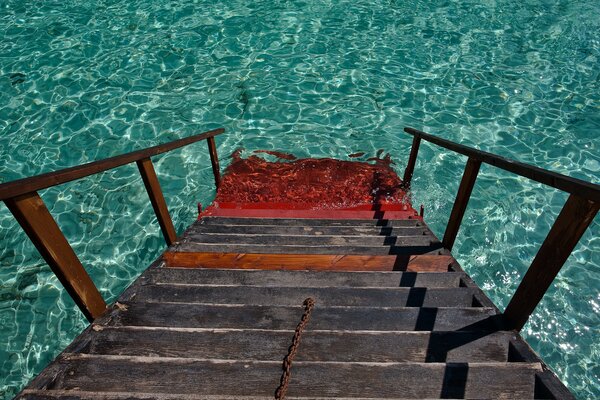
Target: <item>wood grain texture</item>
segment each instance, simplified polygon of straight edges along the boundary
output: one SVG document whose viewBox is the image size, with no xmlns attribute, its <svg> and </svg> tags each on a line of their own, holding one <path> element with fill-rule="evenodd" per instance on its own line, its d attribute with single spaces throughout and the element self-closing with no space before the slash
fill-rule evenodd
<svg viewBox="0 0 600 400">
<path fill-rule="evenodd" d="M 181 245 L 203 244 L 244 245 L 271 246 L 275 244 L 279 246 L 314 246 L 321 247 L 338 246 L 371 247 L 391 246 L 396 247 L 427 247 L 437 243 L 439 249 L 439 243 L 436 238 L 425 234 L 414 236 L 363 236 L 329 235 L 276 235 L 254 234 L 220 234 L 190 233 L 180 241 Z"/>
<path fill-rule="evenodd" d="M 210 305 L 181 303 L 157 303 L 129 302 L 115 308 L 107 316 L 107 326 L 138 326 L 159 327 L 164 326 L 184 328 L 254 329 L 294 329 L 298 321 L 300 307 Z M 310 329 L 339 330 L 405 330 L 428 331 L 469 330 L 494 331 L 501 330 L 500 319 L 494 310 L 487 308 L 421 308 L 411 307 L 401 308 L 359 307 L 328 307 L 318 306 L 313 312 Z"/>
<path fill-rule="evenodd" d="M 263 270 L 180 268 L 157 268 L 146 271 L 141 278 L 147 283 L 211 285 L 240 285 L 288 287 L 413 287 L 439 288 L 444 287 L 458 287 L 461 281 L 467 274 L 460 272 L 447 272 L 443 273 L 435 272 L 350 272 L 328 271 Z"/>
<path fill-rule="evenodd" d="M 298 361 L 294 363 L 294 376 L 289 388 L 289 396 L 364 397 L 397 397 L 400 392 L 406 397 L 495 398 L 513 399 L 533 396 L 536 372 L 542 371 L 538 363 L 447 363 L 337 363 L 333 365 L 329 363 Z M 163 359 L 132 357 L 82 355 L 64 355 L 60 363 L 64 363 L 64 369 L 54 382 L 55 388 L 91 391 L 135 391 L 165 393 L 224 395 L 255 395 L 270 396 L 278 383 L 281 366 L 279 361 L 273 362 L 202 360 L 173 358 Z"/>
<path fill-rule="evenodd" d="M 455 261 L 451 256 L 443 255 L 394 256 L 358 255 L 326 255 L 304 254 L 264 254 L 228 252 L 191 252 L 167 251 L 162 255 L 167 267 L 190 268 L 223 268 L 260 269 L 319 270 L 364 271 L 379 271 L 446 272 Z"/>
<path fill-rule="evenodd" d="M 464 288 L 349 288 L 327 287 L 271 287 L 249 286 L 224 286 L 151 284 L 140 286 L 136 293 L 132 293 L 130 298 L 122 298 L 123 302 L 138 299 L 148 302 L 176 302 L 200 304 L 222 304 L 295 306 L 302 303 L 306 298 L 311 297 L 322 306 L 359 306 L 382 307 L 471 307 L 474 303 L 474 289 Z"/>
<path fill-rule="evenodd" d="M 441 243 L 430 243 L 427 239 L 425 242 L 416 245 L 370 246 L 342 245 L 279 245 L 274 242 L 269 245 L 247 244 L 194 243 L 178 243 L 171 247 L 171 251 L 188 252 L 214 252 L 266 254 L 313 254 L 336 255 L 423 255 L 427 254 L 434 255 L 441 254 L 443 250 Z"/>
<path fill-rule="evenodd" d="M 242 225 L 225 225 L 194 223 L 189 232 L 196 234 L 210 233 L 231 234 L 245 234 L 283 235 L 294 235 L 317 236 L 330 235 L 353 236 L 421 236 L 430 232 L 422 226 L 399 227 L 387 226 L 316 226 L 311 226 L 259 225 L 254 224 Z"/>
<path fill-rule="evenodd" d="M 509 341 L 514 337 L 514 332 L 415 332 L 409 331 L 387 332 L 308 331 L 302 336 L 302 348 L 295 360 L 303 361 L 378 362 L 507 362 Z M 212 359 L 280 361 L 288 349 L 293 331 L 249 330 L 198 330 L 134 327 L 99 327 L 89 335 L 79 339 L 81 352 L 92 354 Z"/>
</svg>

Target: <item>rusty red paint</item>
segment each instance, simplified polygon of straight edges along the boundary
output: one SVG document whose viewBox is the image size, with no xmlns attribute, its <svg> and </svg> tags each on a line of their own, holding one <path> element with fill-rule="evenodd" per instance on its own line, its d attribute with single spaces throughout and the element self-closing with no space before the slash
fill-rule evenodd
<svg viewBox="0 0 600 400">
<path fill-rule="evenodd" d="M 413 209 L 406 192 L 401 189 L 401 180 L 391 167 L 393 163 L 389 154 L 382 156 L 383 150 L 366 162 L 337 160 L 328 158 L 311 158 L 297 159 L 291 154 L 267 150 L 258 150 L 246 158 L 241 158 L 242 150 L 238 149 L 232 155 L 232 161 L 223 175 L 214 203 L 204 211 L 203 215 L 220 215 L 227 210 L 244 210 L 253 215 L 268 216 L 270 210 L 309 210 L 321 212 L 305 213 L 307 218 L 336 214 L 327 211 L 342 211 L 352 218 L 374 218 L 383 213 L 400 218 L 418 217 L 417 212 Z M 257 155 L 263 153 L 277 156 L 278 161 L 268 161 Z M 235 216 L 244 213 L 234 212 Z"/>
</svg>

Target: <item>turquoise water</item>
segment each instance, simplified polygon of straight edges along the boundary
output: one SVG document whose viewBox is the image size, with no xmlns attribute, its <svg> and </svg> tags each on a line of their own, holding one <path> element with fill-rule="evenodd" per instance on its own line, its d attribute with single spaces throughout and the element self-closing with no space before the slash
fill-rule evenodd
<svg viewBox="0 0 600 400">
<path fill-rule="evenodd" d="M 301 156 L 347 158 L 348 154 L 363 150 L 371 156 L 381 147 L 392 153 L 401 172 L 411 141 L 401 128 L 410 125 L 456 141 L 597 183 L 600 167 L 600 2 L 595 0 L 391 1 L 311 1 L 229 2 L 132 0 L 89 1 L 3 0 L 0 11 L 0 183 L 122 153 L 221 126 L 228 132 L 216 140 L 222 158 L 237 148 L 283 150 Z M 41 192 L 42 196 L 105 298 L 111 302 L 157 255 L 164 245 L 135 166 L 129 166 Z M 4 206 L 0 207 L 0 398 L 11 398 L 86 326 L 86 322 Z M 501 308 L 506 305 L 567 196 L 484 165 L 454 251 L 467 270 Z M 600 218 L 596 218 L 523 332 L 527 339 L 579 398 L 600 398 Z M 199 143 L 154 160 L 179 233 L 196 217 L 196 202 L 209 203 L 215 193 L 205 143 Z M 426 204 L 426 218 L 438 236 L 442 237 L 465 159 L 423 144 L 413 185 L 417 204 Z"/>
</svg>

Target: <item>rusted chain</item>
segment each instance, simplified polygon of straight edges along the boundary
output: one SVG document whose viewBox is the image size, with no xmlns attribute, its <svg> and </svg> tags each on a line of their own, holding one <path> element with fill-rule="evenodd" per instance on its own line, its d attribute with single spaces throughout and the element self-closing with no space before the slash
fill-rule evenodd
<svg viewBox="0 0 600 400">
<path fill-rule="evenodd" d="M 303 301 L 304 312 L 299 323 L 296 328 L 292 339 L 292 343 L 288 350 L 288 353 L 284 359 L 282 367 L 283 371 L 280 381 L 280 385 L 275 392 L 275 400 L 284 400 L 286 395 L 291 377 L 291 370 L 292 362 L 297 352 L 301 338 L 301 336 L 310 317 L 313 307 L 314 309 L 315 302 L 312 298 L 308 298 Z"/>
</svg>

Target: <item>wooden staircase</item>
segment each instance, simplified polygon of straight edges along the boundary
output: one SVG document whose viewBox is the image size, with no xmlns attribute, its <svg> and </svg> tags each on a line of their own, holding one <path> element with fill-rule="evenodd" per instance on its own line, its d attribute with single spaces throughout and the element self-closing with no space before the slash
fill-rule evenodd
<svg viewBox="0 0 600 400">
<path fill-rule="evenodd" d="M 542 398 L 571 397 L 565 388 L 528 347 L 516 331 L 504 330 L 501 315 L 418 216 L 397 220 L 376 217 L 372 212 L 353 219 L 332 219 L 285 211 L 276 219 L 277 211 L 270 211 L 270 218 L 241 218 L 234 212 L 221 211 L 221 216 L 205 216 L 192 225 L 182 237 L 122 295 L 117 303 L 74 341 L 18 398 L 23 399 L 245 399 L 272 398 L 282 373 L 282 362 L 302 313 L 302 301 L 310 296 L 317 301 L 292 368 L 288 398 L 414 398 Z"/>
</svg>

